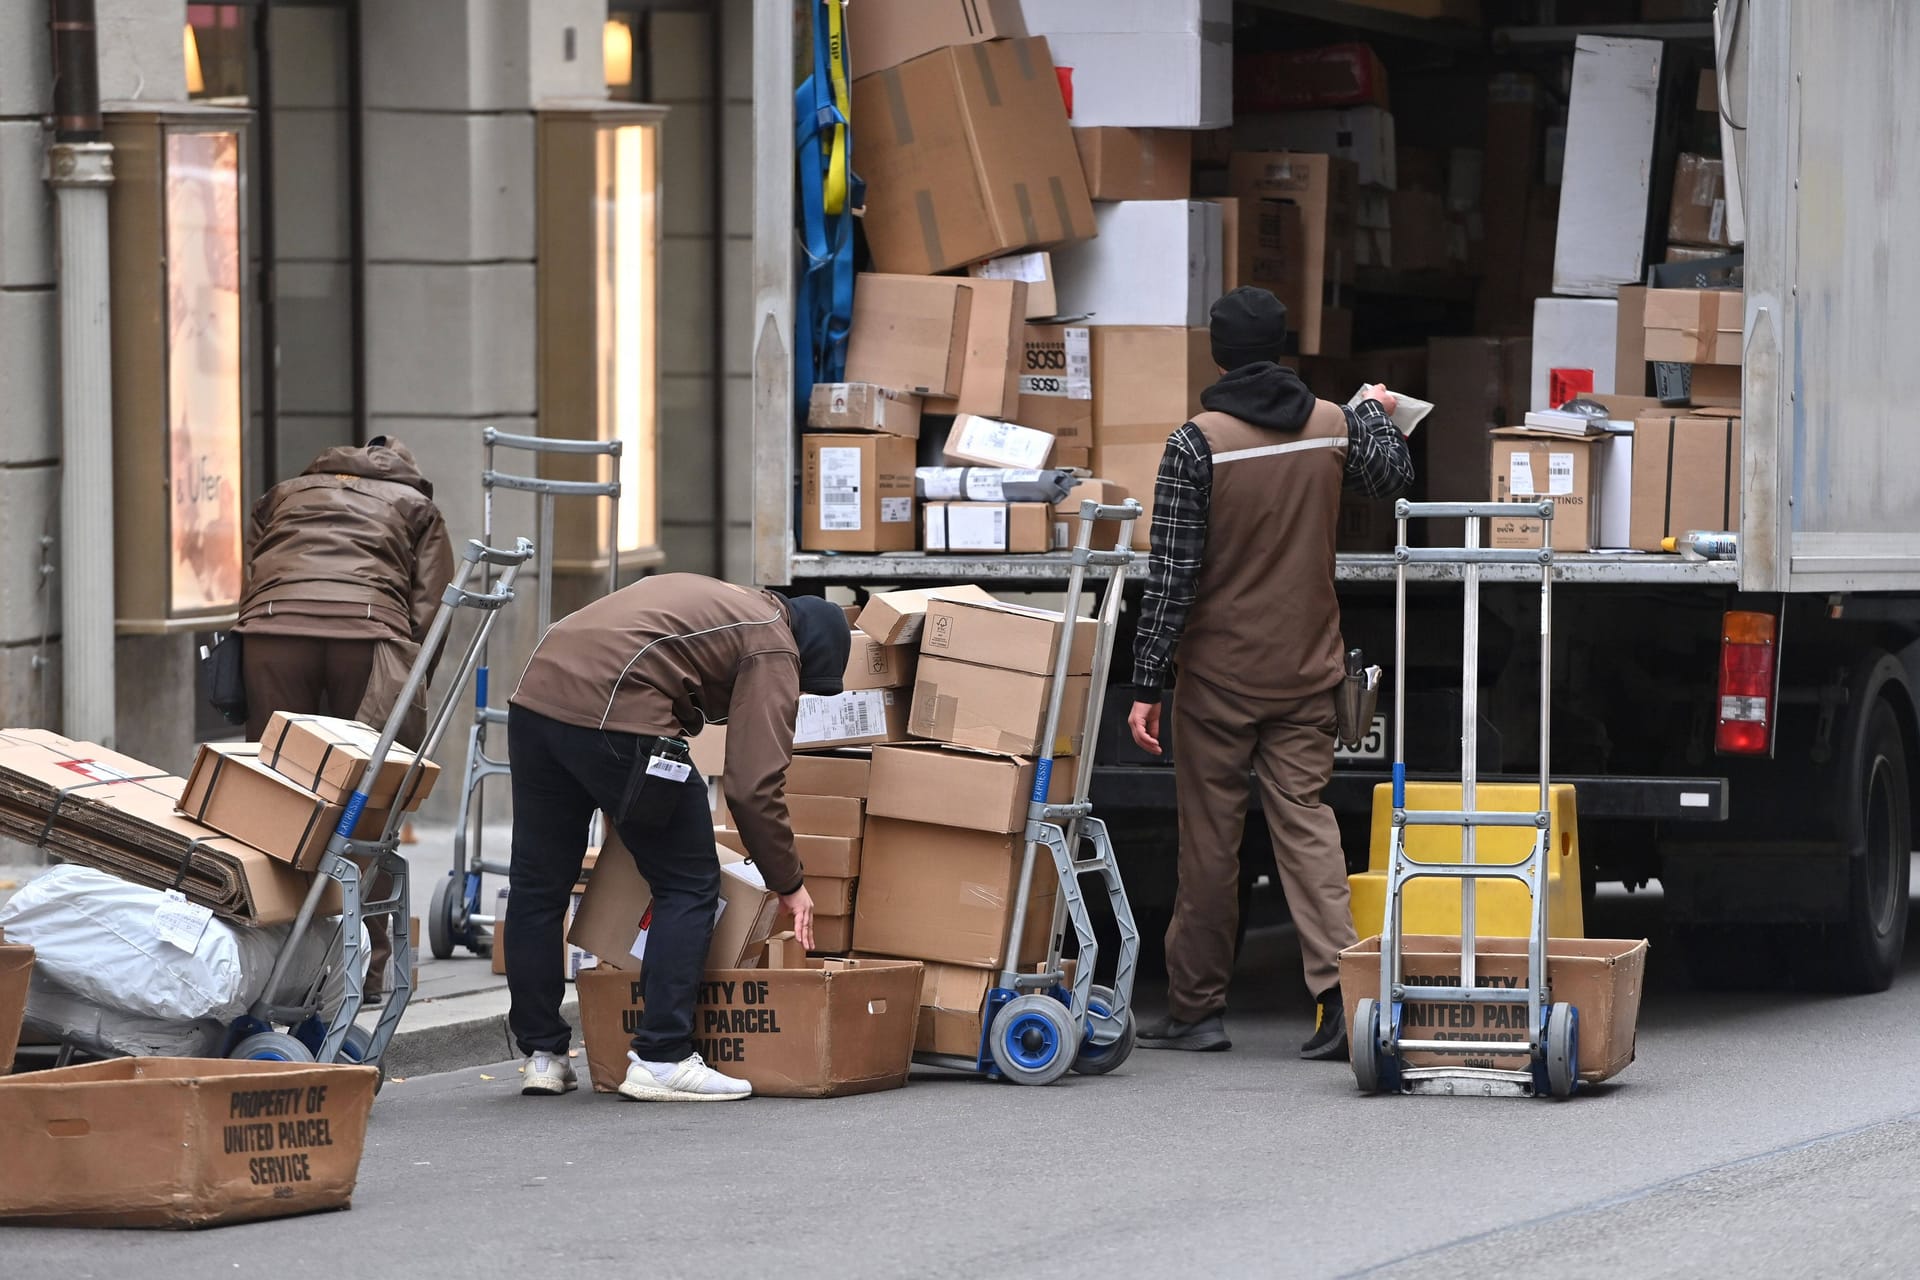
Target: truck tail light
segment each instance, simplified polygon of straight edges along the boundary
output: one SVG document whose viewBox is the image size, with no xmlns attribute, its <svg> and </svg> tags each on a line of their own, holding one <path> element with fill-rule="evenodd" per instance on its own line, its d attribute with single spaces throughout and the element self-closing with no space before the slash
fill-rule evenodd
<svg viewBox="0 0 1920 1280">
<path fill-rule="evenodd" d="M 1777 622 L 1772 614 L 1753 612 L 1728 612 L 1723 619 L 1716 748 L 1721 754 L 1764 755 L 1769 751 L 1776 704 Z"/>
</svg>

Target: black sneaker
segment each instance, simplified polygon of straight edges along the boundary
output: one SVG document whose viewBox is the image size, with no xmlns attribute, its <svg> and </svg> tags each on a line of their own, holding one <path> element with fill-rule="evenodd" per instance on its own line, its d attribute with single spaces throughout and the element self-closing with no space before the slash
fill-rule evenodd
<svg viewBox="0 0 1920 1280">
<path fill-rule="evenodd" d="M 1341 989 L 1337 985 L 1318 996 L 1315 1029 L 1313 1034 L 1300 1050 L 1300 1057 L 1309 1060 L 1345 1060 L 1348 1056 L 1348 1040 Z"/>
<path fill-rule="evenodd" d="M 1224 1051 L 1231 1048 L 1231 1042 L 1225 1031 L 1223 1015 L 1215 1014 L 1191 1023 L 1180 1021 L 1168 1015 L 1139 1030 L 1137 1040 L 1138 1047 L 1196 1052 Z"/>
</svg>

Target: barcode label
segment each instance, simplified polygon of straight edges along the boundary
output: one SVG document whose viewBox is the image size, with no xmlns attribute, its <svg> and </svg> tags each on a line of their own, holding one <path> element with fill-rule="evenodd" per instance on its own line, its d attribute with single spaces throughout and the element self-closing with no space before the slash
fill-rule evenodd
<svg viewBox="0 0 1920 1280">
<path fill-rule="evenodd" d="M 1553 496 L 1571 495 L 1573 491 L 1574 469 L 1574 455 L 1570 453 L 1550 453 L 1548 461 L 1549 465 L 1549 480 L 1548 495 Z"/>
<path fill-rule="evenodd" d="M 963 496 L 964 478 L 967 469 L 958 467 L 946 468 L 925 467 L 917 469 L 916 475 L 925 500 L 934 501 L 957 500 Z"/>
<path fill-rule="evenodd" d="M 968 501 L 1000 502 L 1005 500 L 1005 483 L 1008 476 L 1022 474 L 999 469 L 970 469 L 966 475 L 965 496 Z"/>
<path fill-rule="evenodd" d="M 947 508 L 944 502 L 935 502 L 927 505 L 924 510 L 924 548 L 929 551 L 943 551 L 947 549 L 947 531 L 946 516 Z"/>
<path fill-rule="evenodd" d="M 797 745 L 840 741 L 885 735 L 885 690 L 851 691 L 834 696 L 802 695 L 797 713 L 794 741 Z"/>
<path fill-rule="evenodd" d="M 1068 327 L 1065 331 L 1065 348 L 1067 367 L 1067 398 L 1077 400 L 1092 400 L 1090 345 L 1090 330 L 1084 327 Z"/>
<path fill-rule="evenodd" d="M 1516 451 L 1510 455 L 1509 470 L 1509 489 L 1512 496 L 1519 497 L 1538 496 L 1532 473 L 1531 458 L 1527 452 Z"/>
<path fill-rule="evenodd" d="M 950 506 L 948 513 L 949 550 L 1004 551 L 1007 546 L 1007 511 L 1004 505 Z"/>
<path fill-rule="evenodd" d="M 956 441 L 951 447 L 952 454 L 991 465 L 1020 468 L 1037 468 L 1043 464 L 1054 440 L 1046 433 L 1017 425 L 968 414 L 956 421 Z"/>
<path fill-rule="evenodd" d="M 1044 283 L 1047 278 L 1047 267 L 1045 254 L 1034 252 L 990 259 L 975 265 L 969 272 L 976 278 L 998 280 L 1016 280 L 1031 284 Z"/>
<path fill-rule="evenodd" d="M 819 450 L 820 482 L 820 529 L 832 532 L 856 532 L 862 529 L 861 474 L 861 448 L 827 447 Z"/>
</svg>

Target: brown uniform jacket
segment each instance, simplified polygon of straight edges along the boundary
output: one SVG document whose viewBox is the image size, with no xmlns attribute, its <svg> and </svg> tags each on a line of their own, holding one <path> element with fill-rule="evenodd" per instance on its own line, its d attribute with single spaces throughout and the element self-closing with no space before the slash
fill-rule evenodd
<svg viewBox="0 0 1920 1280">
<path fill-rule="evenodd" d="M 275 486 L 258 501 L 252 513 L 248 583 L 235 631 L 345 639 L 422 640 L 453 572 L 453 555 L 443 519 L 432 499 L 433 490 L 404 444 L 392 443 L 361 448 L 345 447 L 325 451 L 302 475 Z"/>
<path fill-rule="evenodd" d="M 776 595 L 690 574 L 669 574 L 648 578 L 594 602 L 554 624 L 541 639 L 512 698 L 512 704 L 569 725 L 653 736 L 694 735 L 707 723 L 727 723 L 725 774 L 729 805 L 749 854 L 774 892 L 790 893 L 801 885 L 804 872 L 796 852 L 784 791 L 800 691 L 800 659 L 784 603 Z"/>
</svg>

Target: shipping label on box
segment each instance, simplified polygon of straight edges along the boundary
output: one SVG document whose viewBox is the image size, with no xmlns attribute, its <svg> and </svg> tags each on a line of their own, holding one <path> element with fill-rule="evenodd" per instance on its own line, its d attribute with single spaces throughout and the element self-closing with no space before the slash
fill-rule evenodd
<svg viewBox="0 0 1920 1280">
<path fill-rule="evenodd" d="M 1045 465 L 1054 442 L 1053 435 L 1016 424 L 970 414 L 963 414 L 956 419 L 945 450 L 945 457 L 951 461 L 971 463 L 982 466 L 1021 469 L 1036 469 Z"/>
<path fill-rule="evenodd" d="M 1025 318 L 1029 320 L 1050 318 L 1059 314 L 1050 253 L 1042 250 L 989 259 L 969 266 L 968 273 L 975 278 L 986 280 L 1017 281 L 1025 283 Z"/>
<path fill-rule="evenodd" d="M 807 425 L 809 430 L 874 432 L 910 438 L 918 438 L 922 403 L 920 396 L 868 383 L 840 382 L 815 384 L 810 397 Z"/>
<path fill-rule="evenodd" d="M 794 742 L 796 749 L 847 746 L 896 741 L 905 737 L 907 699 L 900 689 L 846 691 L 838 695 L 802 695 L 797 709 Z"/>
</svg>

